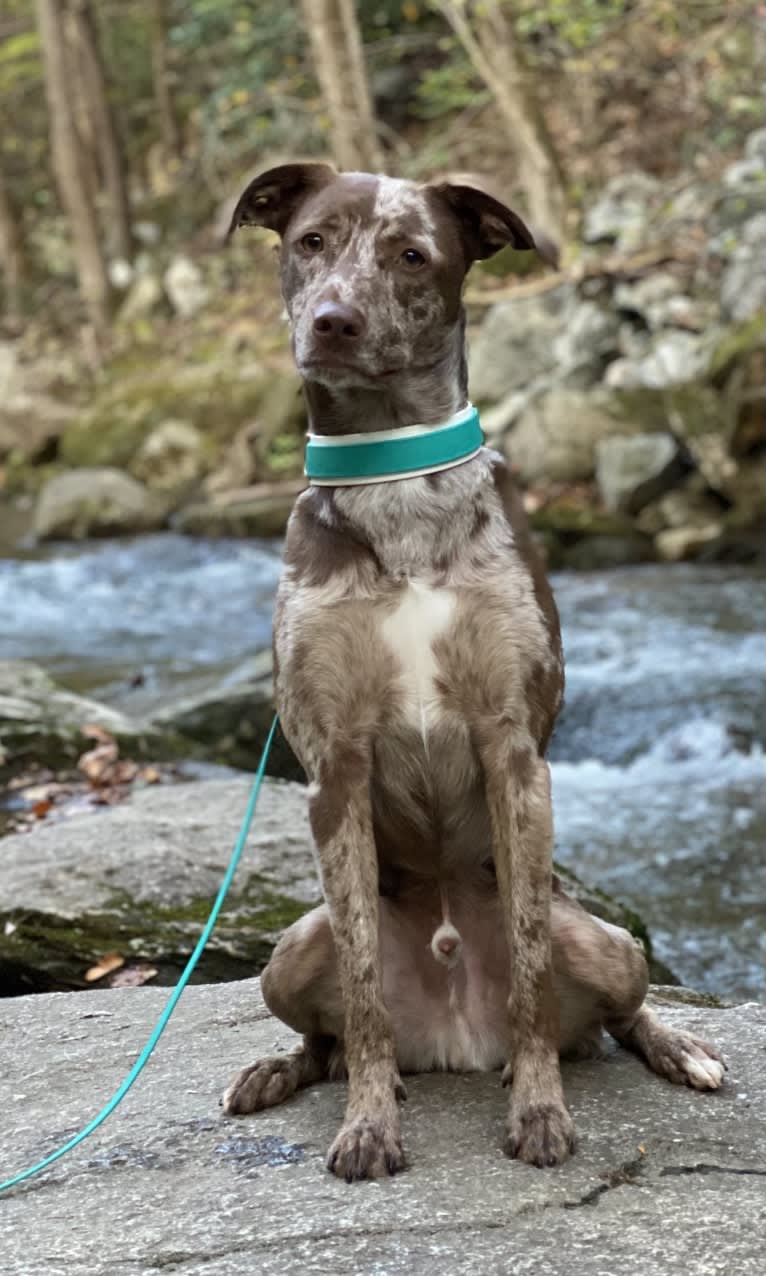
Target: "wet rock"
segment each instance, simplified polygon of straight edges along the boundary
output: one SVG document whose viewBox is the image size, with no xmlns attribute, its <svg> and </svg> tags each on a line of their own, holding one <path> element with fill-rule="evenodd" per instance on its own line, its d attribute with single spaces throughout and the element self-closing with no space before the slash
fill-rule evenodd
<svg viewBox="0 0 766 1276">
<path fill-rule="evenodd" d="M 253 769 L 257 766 L 274 714 L 274 697 L 271 650 L 264 650 L 250 661 L 204 690 L 170 703 L 152 721 L 157 731 L 190 740 L 207 757 L 228 765 Z M 303 772 L 280 731 L 276 737 L 268 768 L 269 774 L 292 779 L 303 779 Z"/>
<path fill-rule="evenodd" d="M 32 760 L 55 767 L 74 762 L 88 745 L 80 730 L 85 725 L 93 722 L 103 727 L 131 752 L 143 752 L 150 745 L 152 733 L 122 714 L 88 698 L 71 693 L 58 685 L 38 666 L 26 661 L 0 661 L 0 772 L 27 765 Z"/>
<path fill-rule="evenodd" d="M 171 263 L 163 277 L 164 286 L 175 312 L 184 318 L 192 317 L 207 305 L 209 300 L 209 291 L 200 268 L 189 258 L 184 256 L 177 256 Z"/>
<path fill-rule="evenodd" d="M 634 172 L 616 176 L 608 182 L 600 199 L 587 210 L 583 225 L 583 237 L 586 243 L 593 244 L 606 242 L 615 244 L 620 251 L 632 251 L 645 242 L 649 229 L 652 205 L 662 196 L 662 186 L 656 179 L 645 173 Z"/>
<path fill-rule="evenodd" d="M 170 419 L 163 422 L 150 433 L 141 446 L 131 467 L 133 474 L 151 488 L 161 491 L 176 492 L 190 487 L 200 480 L 208 467 L 213 449 L 201 431 L 186 421 Z"/>
<path fill-rule="evenodd" d="M 611 435 L 636 432 L 637 427 L 626 421 L 620 421 L 611 413 L 608 396 L 591 394 L 568 388 L 554 388 L 528 405 L 507 437 L 505 448 L 508 458 L 518 469 L 522 481 L 529 484 L 548 481 L 570 482 L 591 478 L 595 472 L 597 444 Z"/>
<path fill-rule="evenodd" d="M 553 342 L 560 332 L 563 312 L 574 294 L 571 286 L 566 285 L 536 296 L 519 298 L 497 304 L 490 309 L 469 350 L 469 381 L 472 399 L 478 403 L 495 402 L 513 391 L 526 386 L 533 379 L 552 370 L 555 365 Z"/>
<path fill-rule="evenodd" d="M 42 488 L 34 514 L 34 532 L 41 539 L 81 539 L 92 536 L 132 533 L 159 528 L 165 520 L 166 512 L 164 507 L 143 484 L 118 470 L 106 467 L 95 467 L 73 470 L 54 477 Z"/>
<path fill-rule="evenodd" d="M 684 472 L 685 464 L 675 438 L 668 433 L 637 434 L 628 438 L 612 437 L 601 440 L 596 447 L 596 474 L 599 490 L 607 509 L 636 514 L 647 504 L 672 487 Z"/>
</svg>

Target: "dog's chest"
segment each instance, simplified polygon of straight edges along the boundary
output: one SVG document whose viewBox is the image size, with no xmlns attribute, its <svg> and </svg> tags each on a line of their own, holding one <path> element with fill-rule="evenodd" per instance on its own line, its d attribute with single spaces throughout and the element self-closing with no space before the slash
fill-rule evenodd
<svg viewBox="0 0 766 1276">
<path fill-rule="evenodd" d="M 440 711 L 440 697 L 437 686 L 438 663 L 434 648 L 438 639 L 448 640 L 456 609 L 456 595 L 454 590 L 429 584 L 425 579 L 410 578 L 404 584 L 400 594 L 383 618 L 380 628 L 380 639 L 392 657 L 400 712 L 408 723 L 424 735 L 437 719 Z"/>
</svg>

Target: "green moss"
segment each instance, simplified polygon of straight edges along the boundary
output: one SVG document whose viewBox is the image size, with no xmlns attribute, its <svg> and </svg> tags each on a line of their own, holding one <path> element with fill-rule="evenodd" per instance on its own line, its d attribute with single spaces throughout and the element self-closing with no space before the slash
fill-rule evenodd
<svg viewBox="0 0 766 1276">
<path fill-rule="evenodd" d="M 579 507 L 553 502 L 532 513 L 530 520 L 532 528 L 539 533 L 553 533 L 559 536 L 611 535 L 620 536 L 631 535 L 634 529 L 630 520 L 619 515 L 602 512 L 589 507 Z"/>
<path fill-rule="evenodd" d="M 727 372 L 733 363 L 755 351 L 762 351 L 766 337 L 766 316 L 759 314 L 750 319 L 730 328 L 721 339 L 713 353 L 710 366 L 710 375 L 716 378 Z"/>
</svg>

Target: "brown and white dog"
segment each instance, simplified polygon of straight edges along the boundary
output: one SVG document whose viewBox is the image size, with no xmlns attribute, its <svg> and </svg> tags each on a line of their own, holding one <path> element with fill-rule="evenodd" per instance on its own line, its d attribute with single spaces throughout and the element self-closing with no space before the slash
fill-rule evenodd
<svg viewBox="0 0 766 1276">
<path fill-rule="evenodd" d="M 287 930 L 262 976 L 263 997 L 275 1015 L 304 1037 L 294 1053 L 260 1060 L 237 1075 L 223 1097 L 226 1113 L 248 1113 L 280 1102 L 305 1085 L 348 1072 L 347 1117 L 327 1156 L 330 1170 L 349 1181 L 395 1172 L 404 1166 L 397 1100 L 405 1095 L 399 1073 L 504 1069 L 503 1081 L 512 1085 L 505 1147 L 509 1155 L 538 1166 L 556 1165 L 574 1150 L 574 1126 L 564 1102 L 558 1056 L 598 1054 L 603 1027 L 668 1080 L 710 1090 L 721 1085 L 724 1067 L 714 1047 L 663 1026 L 643 1004 L 648 982 L 644 953 L 627 931 L 601 922 L 565 895 L 552 871 L 551 793 L 546 750 L 562 699 L 563 665 L 557 611 L 507 468 L 500 456 L 484 447 L 474 459 L 437 474 L 358 486 L 310 487 L 298 500 L 290 521 L 275 617 L 276 698 L 285 732 L 309 777 L 310 818 L 326 902 Z M 518 216 L 491 196 L 464 184 L 427 184 L 335 171 L 323 164 L 293 164 L 271 170 L 250 183 L 237 205 L 232 224 L 265 226 L 280 233 L 282 286 L 313 433 L 332 435 L 442 422 L 468 403 L 461 287 L 470 264 L 510 245 L 533 249 L 533 236 Z"/>
</svg>

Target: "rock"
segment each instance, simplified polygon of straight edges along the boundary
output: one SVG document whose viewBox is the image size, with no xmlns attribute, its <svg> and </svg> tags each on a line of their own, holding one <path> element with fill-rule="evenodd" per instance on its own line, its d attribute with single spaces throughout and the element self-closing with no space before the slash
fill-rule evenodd
<svg viewBox="0 0 766 1276">
<path fill-rule="evenodd" d="M 650 212 L 653 205 L 662 195 L 662 186 L 656 179 L 645 173 L 633 172 L 616 176 L 608 182 L 601 197 L 586 213 L 583 225 L 583 237 L 586 243 L 594 244 L 603 242 L 614 243 L 621 252 L 633 251 L 646 241 L 650 223 Z"/>
<path fill-rule="evenodd" d="M 592 301 L 574 302 L 565 312 L 562 330 L 554 339 L 553 350 L 557 379 L 564 377 L 570 382 L 575 374 L 580 374 L 586 386 L 599 379 L 606 363 L 617 354 L 619 347 L 619 318 L 613 311 Z"/>
<path fill-rule="evenodd" d="M 647 534 L 654 535 L 668 528 L 706 526 L 720 519 L 724 508 L 723 504 L 708 487 L 702 475 L 696 472 L 688 478 L 682 486 L 675 487 L 657 499 L 650 502 L 642 509 L 636 520 L 637 529 Z"/>
<path fill-rule="evenodd" d="M 39 988 L 83 987 L 85 972 L 100 953 L 113 951 L 159 963 L 161 982 L 172 982 L 192 949 L 224 873 L 246 807 L 252 776 L 158 785 L 135 791 L 125 802 L 96 814 L 79 815 L 0 840 L 3 871 L 0 883 L 0 995 Z M 246 853 L 200 972 L 210 980 L 241 978 L 262 968 L 280 931 L 320 898 L 309 825 L 306 789 L 302 785 L 268 779 L 264 784 Z M 631 912 L 599 891 L 591 890 L 566 870 L 559 870 L 567 889 L 599 917 L 627 927 L 652 949 L 644 924 Z"/>
<path fill-rule="evenodd" d="M 251 661 L 193 696 L 186 696 L 164 708 L 152 721 L 159 733 L 180 737 L 193 743 L 208 757 L 231 766 L 256 769 L 274 714 L 272 655 L 271 650 L 263 650 Z M 291 779 L 303 779 L 303 772 L 280 731 L 275 740 L 268 768 L 269 774 Z"/>
<path fill-rule="evenodd" d="M 164 274 L 163 282 L 166 292 L 176 313 L 185 318 L 193 316 L 206 306 L 209 300 L 209 291 L 205 283 L 202 271 L 190 258 L 183 256 L 176 256 Z"/>
<path fill-rule="evenodd" d="M 43 359 L 24 365 L 20 362 L 15 342 L 0 342 L 0 460 L 11 457 L 14 464 L 36 461 L 44 455 L 72 417 L 74 411 L 68 404 L 49 392 L 56 377 Z"/>
<path fill-rule="evenodd" d="M 527 386 L 535 378 L 554 369 L 553 341 L 560 332 L 563 312 L 574 295 L 570 285 L 564 285 L 541 294 L 498 303 L 489 310 L 479 331 L 469 346 L 469 383 L 472 400 L 478 404 L 495 402 L 513 391 Z"/>
<path fill-rule="evenodd" d="M 766 1088 L 762 1063 L 766 1013 L 758 1004 L 713 1009 L 681 990 L 655 990 L 651 1003 L 667 1024 L 717 1042 L 731 1064 L 722 1093 L 712 1096 L 662 1082 L 629 1052 L 612 1046 L 607 1059 L 563 1065 L 564 1086 L 579 1135 L 576 1156 L 555 1171 L 537 1171 L 504 1157 L 499 1147 L 507 1097 L 494 1074 L 408 1076 L 409 1102 L 401 1108 L 408 1167 L 398 1178 L 353 1187 L 329 1176 L 324 1166 L 326 1151 L 338 1131 L 346 1096 L 345 1082 L 315 1084 L 287 1103 L 247 1118 L 222 1118 L 217 1098 L 235 1070 L 258 1057 L 291 1049 L 299 1039 L 267 1013 L 255 979 L 229 986 L 188 988 L 147 1070 L 105 1125 L 43 1175 L 3 1196 L 4 1276 L 144 1276 L 175 1268 L 191 1276 L 278 1276 L 314 1268 L 349 1276 L 365 1271 L 383 1276 L 460 1276 L 530 1270 L 545 1276 L 569 1276 L 575 1259 L 579 1276 L 625 1271 L 660 1276 L 676 1270 L 698 1276 L 711 1270 L 711 1253 L 720 1272 L 756 1275 L 762 1267 L 763 1176 L 766 1171 Z M 59 1145 L 115 1091 L 160 1014 L 168 994 L 158 988 L 19 998 L 4 1005 L 5 1051 L 0 1078 L 1 1110 L 14 1114 L 4 1139 L 4 1173 L 12 1174 Z"/>
<path fill-rule="evenodd" d="M 528 484 L 546 481 L 572 482 L 591 478 L 595 471 L 597 444 L 603 439 L 615 434 L 635 432 L 635 428 L 616 419 L 608 410 L 608 397 L 565 388 L 555 388 L 531 403 L 523 412 L 506 440 L 505 449 L 508 458 L 518 469 L 522 481 Z"/>
<path fill-rule="evenodd" d="M 133 533 L 159 528 L 165 520 L 165 510 L 143 484 L 118 470 L 105 467 L 72 470 L 52 478 L 42 489 L 34 515 L 34 532 L 41 539 L 82 539 L 89 536 Z"/>
<path fill-rule="evenodd" d="M 131 467 L 132 473 L 151 488 L 161 491 L 175 492 L 194 485 L 204 474 L 210 461 L 212 449 L 205 437 L 198 429 L 186 421 L 170 419 L 158 425 L 143 442 Z"/>
<path fill-rule="evenodd" d="M 74 762 L 87 746 L 80 727 L 93 722 L 105 728 L 131 753 L 145 753 L 152 743 L 153 733 L 125 716 L 95 701 L 72 693 L 59 686 L 38 666 L 26 661 L 0 661 L 0 773 L 28 764 L 31 759 L 55 767 Z"/>
<path fill-rule="evenodd" d="M 696 558 L 704 548 L 721 537 L 723 530 L 723 522 L 714 521 L 707 524 L 672 528 L 659 532 L 655 537 L 655 544 L 659 558 L 668 562 L 674 562 Z"/>
<path fill-rule="evenodd" d="M 636 514 L 647 504 L 672 486 L 683 473 L 685 467 L 676 439 L 668 433 L 638 434 L 628 438 L 613 437 L 600 440 L 596 446 L 596 474 L 599 491 L 608 510 Z"/>
<path fill-rule="evenodd" d="M 766 128 L 761 128 L 751 133 L 746 140 L 744 151 L 745 159 L 752 162 L 757 162 L 760 166 L 765 178 L 766 178 Z"/>
<path fill-rule="evenodd" d="M 130 288 L 119 310 L 118 321 L 127 324 L 150 315 L 163 308 L 165 301 L 165 297 L 160 280 L 154 275 L 146 273 L 138 276 Z"/>
<path fill-rule="evenodd" d="M 283 535 L 297 494 L 304 485 L 302 480 L 284 484 L 287 491 L 258 495 L 255 487 L 253 497 L 225 501 L 221 499 L 190 504 L 173 517 L 173 527 L 186 534 L 216 537 L 224 536 L 268 538 Z"/>
<path fill-rule="evenodd" d="M 748 220 L 741 229 L 736 247 L 732 252 L 721 281 L 721 304 L 728 316 L 736 321 L 743 321 L 751 318 L 766 309 L 766 212 L 762 212 Z"/>
<path fill-rule="evenodd" d="M 706 373 L 710 364 L 712 351 L 721 334 L 715 331 L 700 334 L 678 330 L 665 330 L 658 334 L 652 342 L 647 353 L 641 357 L 616 359 L 606 368 L 605 385 L 618 389 L 641 388 L 661 389 L 694 381 Z"/>
<path fill-rule="evenodd" d="M 614 304 L 622 314 L 639 317 L 650 331 L 657 331 L 664 327 L 676 327 L 688 330 L 703 331 L 713 322 L 717 315 L 715 305 L 700 298 L 692 298 L 684 293 L 678 279 L 670 273 L 658 271 L 634 282 L 622 282 L 617 285 L 614 294 Z"/>
</svg>

